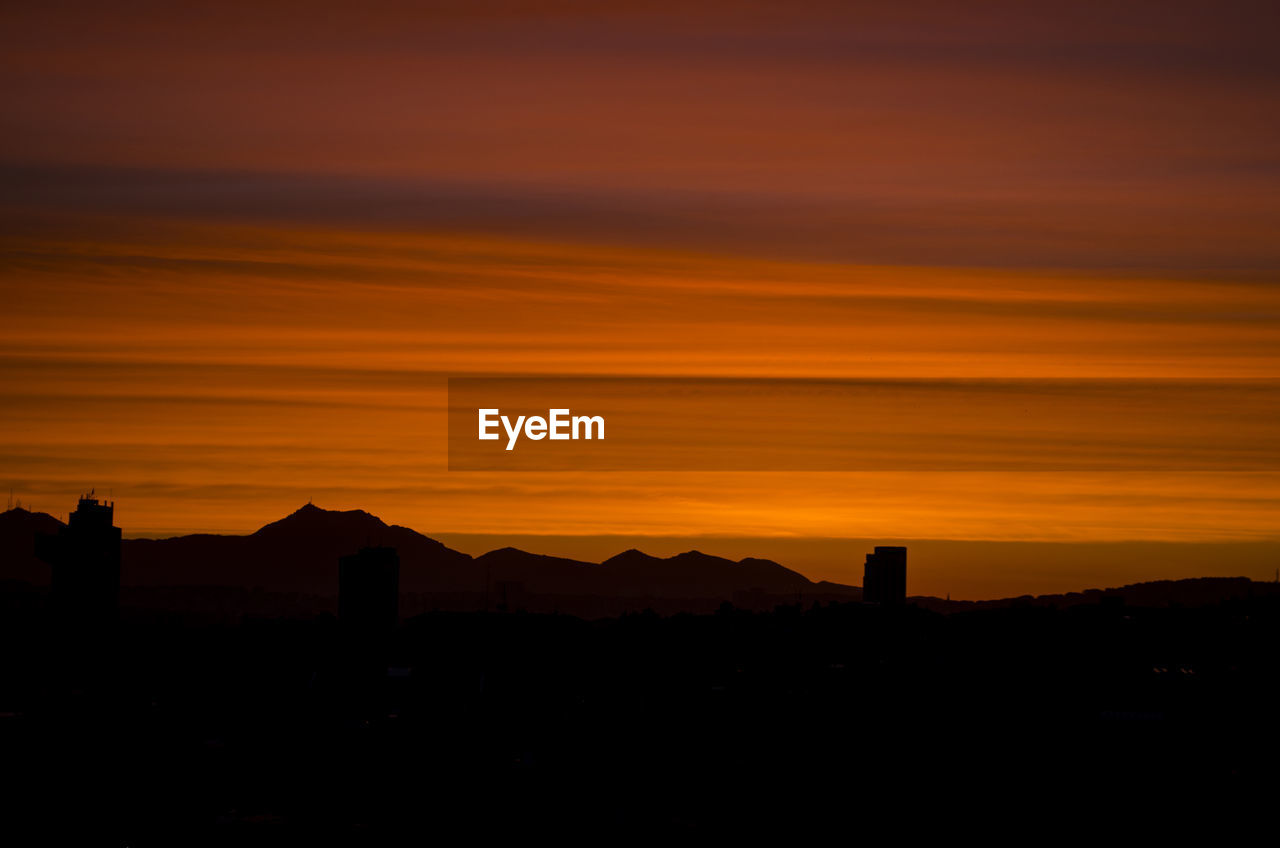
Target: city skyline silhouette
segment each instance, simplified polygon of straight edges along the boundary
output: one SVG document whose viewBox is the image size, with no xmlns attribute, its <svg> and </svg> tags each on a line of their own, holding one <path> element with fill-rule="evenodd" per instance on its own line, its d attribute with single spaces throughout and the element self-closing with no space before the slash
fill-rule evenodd
<svg viewBox="0 0 1280 848">
<path fill-rule="evenodd" d="M 1280 4 L 1258 0 L 795 0 L 307 0 L 51 0 L 0 7 L 0 484 L 10 491 L 0 536 L 0 844 L 153 848 L 218 846 L 734 842 L 825 845 L 877 838 L 1009 838 L 1035 845 L 1078 832 L 1157 843 L 1168 833 L 1228 846 L 1270 831 L 1280 775 Z"/>
<path fill-rule="evenodd" d="M 588 610 L 536 609 L 537 594 L 504 572 L 514 558 L 564 578 L 563 569 L 622 569 L 650 589 L 710 567 L 747 571 L 751 582 L 778 565 L 697 555 L 660 560 L 632 550 L 593 566 L 501 548 L 466 563 L 484 575 L 483 607 L 406 609 L 400 583 L 414 573 L 411 551 L 393 546 L 418 535 L 349 542 L 371 526 L 354 515 L 309 506 L 259 531 L 282 569 L 311 543 L 338 604 L 309 606 L 303 596 L 253 586 L 129 587 L 129 557 L 107 506 L 87 496 L 72 526 L 49 520 L 27 540 L 64 576 L 46 588 L 0 577 L 0 731 L 10 768 L 11 826 L 53 838 L 110 839 L 131 844 L 271 844 L 294 839 L 383 844 L 484 832 L 509 839 L 544 833 L 565 836 L 786 834 L 802 819 L 808 834 L 843 834 L 853 810 L 907 817 L 922 804 L 949 819 L 997 794 L 1036 825 L 1068 814 L 1085 823 L 1177 801 L 1207 813 L 1242 804 L 1241 821 L 1268 809 L 1280 740 L 1275 724 L 1280 583 L 1222 579 L 1171 581 L 1065 597 L 937 606 L 937 599 L 900 597 L 906 549 L 882 545 L 865 557 L 876 597 L 773 596 L 754 588 L 697 609 L 650 594 L 641 608 Z M 266 573 L 242 537 L 223 537 L 217 560 Z M 94 570 L 120 577 L 118 600 L 93 579 Z M 188 548 L 174 565 L 196 566 Z M 1121 799 L 1123 811 L 1089 798 Z M 16 508 L 0 518 L 36 517 Z M 76 815 L 54 815 L 68 801 Z"/>
<path fill-rule="evenodd" d="M 402 611 L 412 614 L 433 609 L 490 610 L 498 607 L 563 612 L 594 617 L 646 610 L 710 612 L 723 603 L 764 611 L 781 605 L 853 601 L 900 605 L 907 601 L 945 612 L 1028 600 L 1055 605 L 1092 602 L 1106 594 L 1163 603 L 1214 602 L 1271 582 L 1238 575 L 1163 577 L 1122 586 L 1075 587 L 1074 591 L 965 600 L 907 591 L 906 547 L 877 545 L 866 556 L 860 585 L 811 579 L 772 560 L 748 556 L 737 561 L 691 549 L 667 557 L 653 556 L 633 548 L 595 562 L 543 554 L 505 545 L 472 557 L 408 528 L 388 525 L 364 510 L 328 511 L 311 503 L 247 536 L 197 535 L 156 540 L 123 536 L 122 528 L 110 526 L 112 506 L 82 495 L 71 525 L 19 507 L 0 514 L 1 578 L 56 588 L 60 561 L 64 574 L 85 575 L 75 558 L 89 562 L 107 578 L 104 584 L 72 576 L 62 594 L 69 597 L 84 595 L 90 586 L 116 586 L 145 592 L 150 587 L 214 587 L 272 593 L 291 612 L 331 610 L 341 583 L 329 567 L 336 557 L 356 563 L 363 552 L 385 551 L 397 561 L 395 587 L 403 588 Z M 863 554 L 852 541 L 846 554 L 855 562 Z"/>
</svg>

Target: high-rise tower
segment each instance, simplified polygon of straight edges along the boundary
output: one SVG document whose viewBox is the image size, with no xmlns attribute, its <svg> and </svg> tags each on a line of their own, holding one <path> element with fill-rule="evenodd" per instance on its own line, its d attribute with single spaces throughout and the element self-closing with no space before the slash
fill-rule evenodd
<svg viewBox="0 0 1280 848">
<path fill-rule="evenodd" d="M 69 517 L 68 523 L 56 534 L 38 536 L 36 547 L 37 556 L 52 566 L 50 601 L 51 611 L 66 625 L 89 627 L 111 623 L 118 616 L 121 563 L 121 529 L 113 525 L 114 504 L 99 500 L 91 493 L 79 499 L 77 509 Z"/>
<path fill-rule="evenodd" d="M 873 553 L 867 555 L 864 570 L 863 601 L 884 606 L 899 606 L 905 604 L 906 594 L 906 566 L 907 548 L 894 546 L 876 546 Z"/>
</svg>

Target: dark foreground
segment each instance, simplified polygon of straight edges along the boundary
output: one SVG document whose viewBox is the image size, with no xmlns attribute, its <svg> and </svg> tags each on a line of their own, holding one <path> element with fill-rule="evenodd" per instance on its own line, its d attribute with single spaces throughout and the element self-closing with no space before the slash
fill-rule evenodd
<svg viewBox="0 0 1280 848">
<path fill-rule="evenodd" d="M 943 615 L 918 609 L 886 610 L 855 605 L 665 618 L 638 615 L 602 621 L 520 614 L 427 614 L 408 621 L 385 643 L 355 642 L 331 616 L 213 626 L 126 615 L 115 633 L 53 633 L 41 611 L 18 603 L 5 610 L 0 711 L 6 829 L 59 843 L 69 829 L 104 845 L 281 844 L 293 840 L 415 844 L 446 837 L 586 836 L 602 841 L 663 835 L 854 834 L 868 826 L 989 830 L 1028 819 L 1049 830 L 1094 814 L 1146 826 L 1196 815 L 1228 822 L 1272 809 L 1278 785 L 1280 603 L 1263 597 L 1196 609 L 1142 609 L 1107 603 L 1063 610 L 1023 608 Z"/>
</svg>

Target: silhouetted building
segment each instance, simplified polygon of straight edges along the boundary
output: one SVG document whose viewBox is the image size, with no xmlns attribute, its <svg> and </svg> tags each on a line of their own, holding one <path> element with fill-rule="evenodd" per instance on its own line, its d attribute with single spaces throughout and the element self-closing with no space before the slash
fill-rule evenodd
<svg viewBox="0 0 1280 848">
<path fill-rule="evenodd" d="M 85 626 L 101 625 L 113 621 L 118 615 L 121 560 L 121 529 L 113 525 L 113 503 L 101 502 L 91 494 L 79 498 L 77 509 L 69 517 L 67 525 L 54 534 L 42 534 L 36 538 L 36 555 L 52 566 L 50 600 L 51 610 L 67 623 Z"/>
<path fill-rule="evenodd" d="M 529 594 L 522 582 L 506 580 L 494 582 L 493 588 L 499 612 L 512 612 L 526 609 L 529 601 Z"/>
<path fill-rule="evenodd" d="M 357 554 L 341 557 L 339 563 L 339 617 L 341 622 L 355 632 L 370 635 L 394 630 L 398 622 L 399 557 L 395 547 L 364 547 Z"/>
<path fill-rule="evenodd" d="M 887 606 L 904 604 L 906 597 L 906 547 L 888 546 L 877 546 L 874 551 L 866 556 L 863 585 L 863 601 Z"/>
</svg>

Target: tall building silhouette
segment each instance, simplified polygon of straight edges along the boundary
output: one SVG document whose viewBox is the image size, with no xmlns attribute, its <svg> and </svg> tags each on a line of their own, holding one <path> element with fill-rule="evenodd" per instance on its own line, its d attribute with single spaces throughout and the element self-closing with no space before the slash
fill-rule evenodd
<svg viewBox="0 0 1280 848">
<path fill-rule="evenodd" d="M 864 602 L 879 604 L 885 606 L 897 606 L 905 604 L 906 594 L 906 566 L 907 548 L 896 546 L 876 546 L 873 553 L 867 554 L 864 568 L 863 595 Z"/>
<path fill-rule="evenodd" d="M 354 633 L 365 635 L 393 632 L 398 622 L 399 557 L 396 549 L 389 547 L 364 547 L 357 553 L 339 559 L 339 620 Z"/>
<path fill-rule="evenodd" d="M 91 493 L 79 499 L 77 509 L 69 516 L 68 523 L 55 534 L 37 536 L 36 555 L 52 566 L 50 601 L 52 611 L 66 623 L 83 626 L 107 624 L 118 616 L 121 563 L 121 529 L 113 525 L 114 504 L 99 500 Z"/>
</svg>

